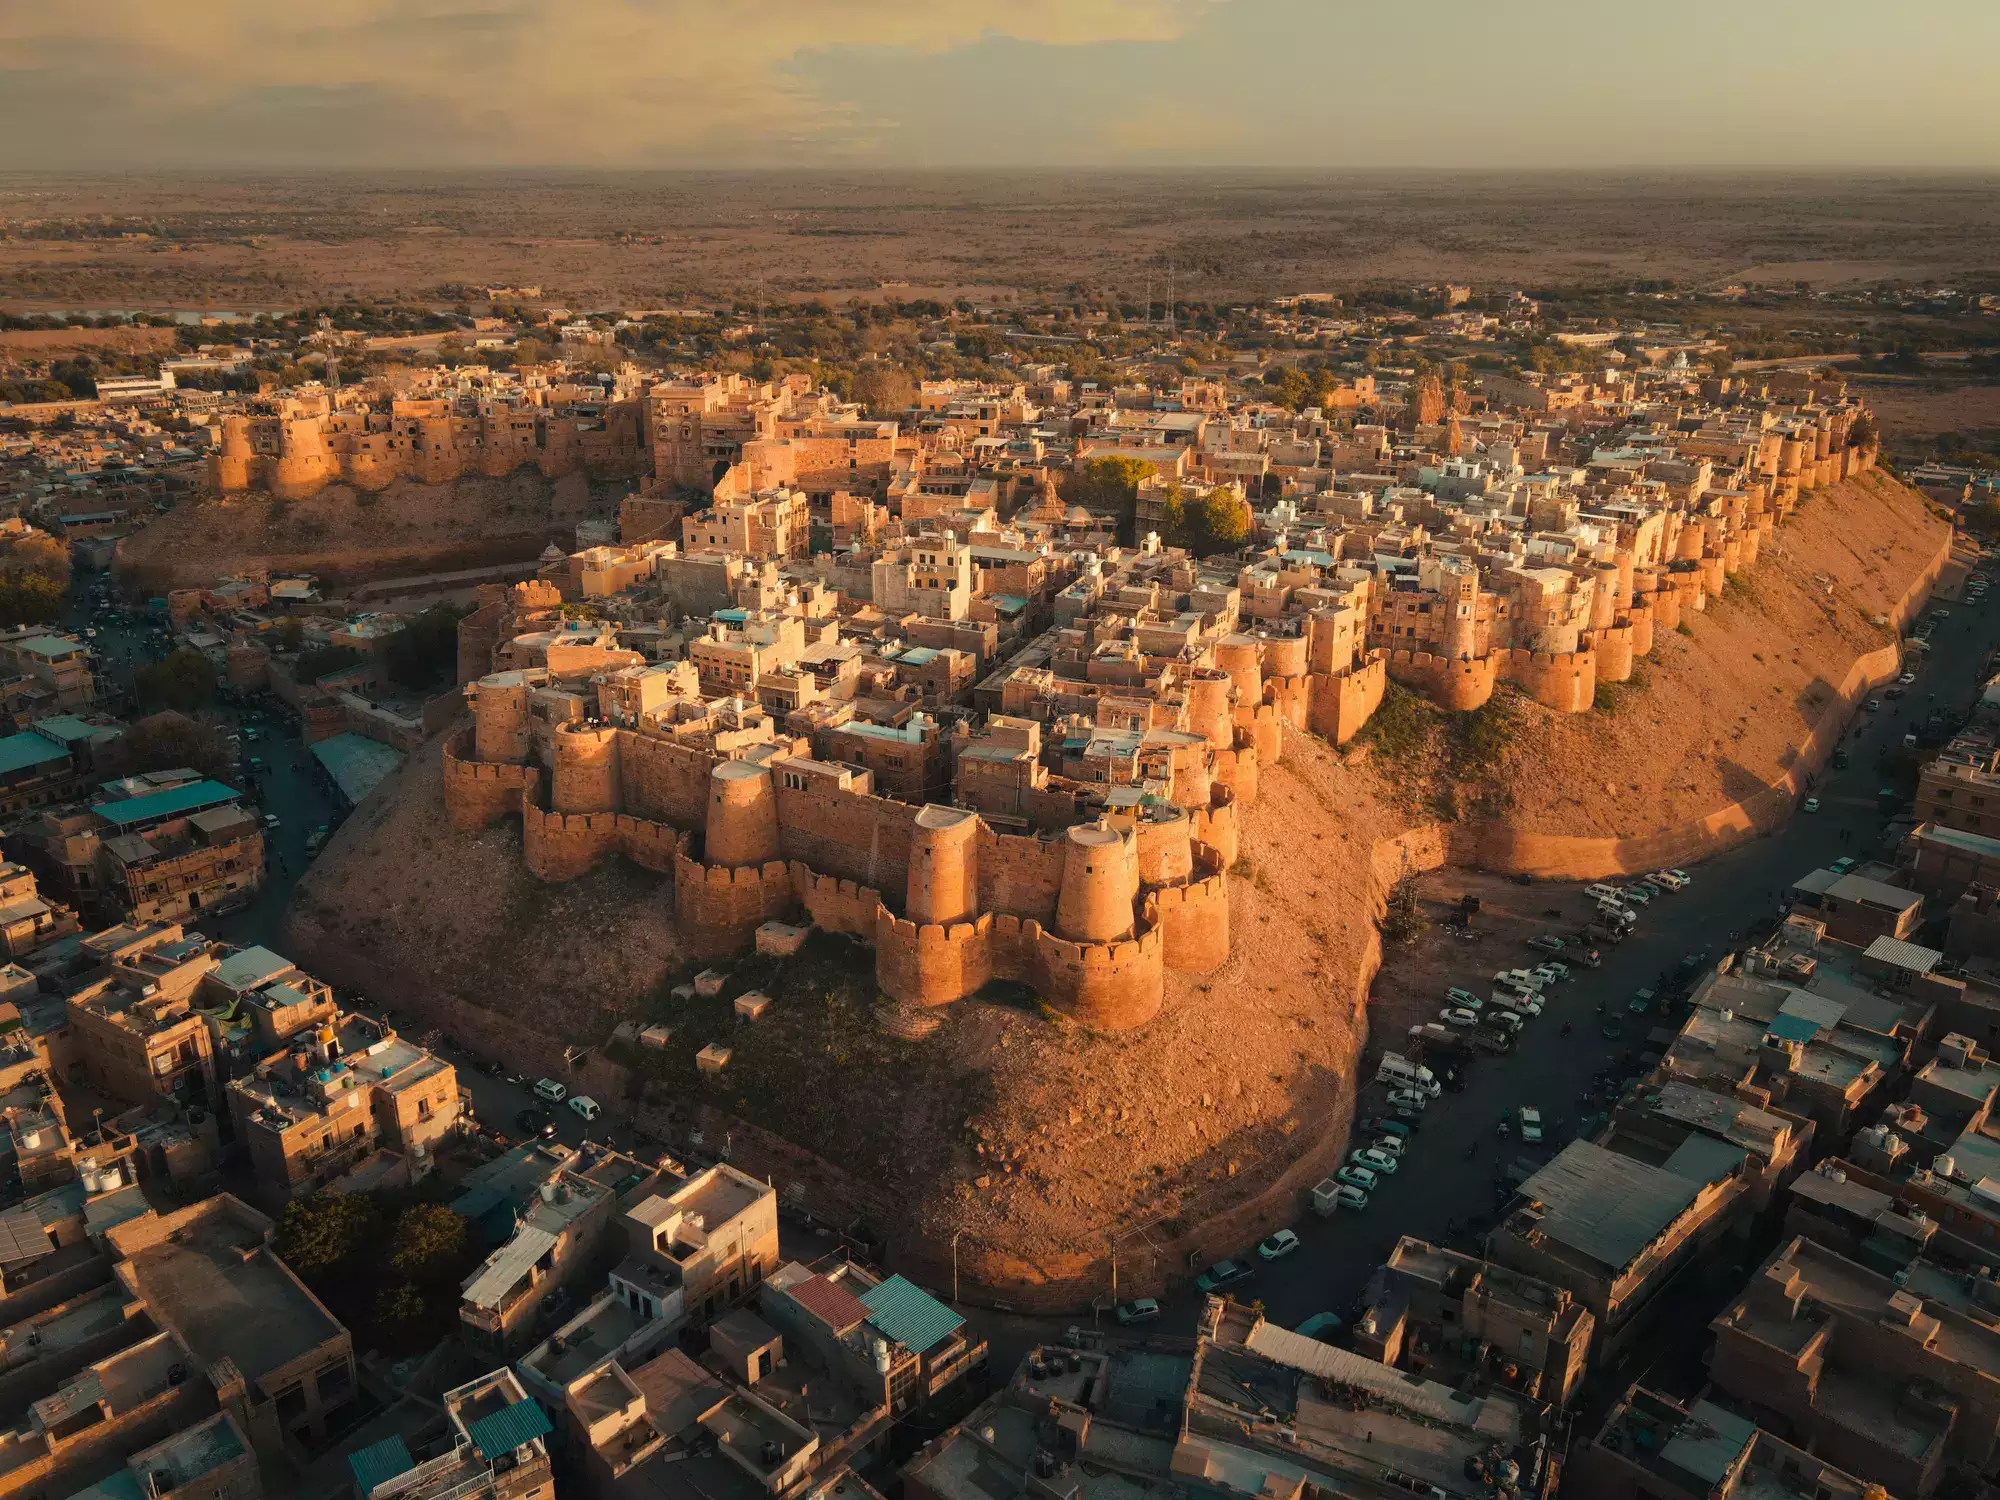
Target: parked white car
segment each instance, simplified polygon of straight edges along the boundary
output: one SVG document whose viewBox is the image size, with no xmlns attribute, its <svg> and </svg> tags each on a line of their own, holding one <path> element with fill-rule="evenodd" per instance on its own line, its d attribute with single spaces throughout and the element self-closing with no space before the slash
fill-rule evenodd
<svg viewBox="0 0 2000 1500">
<path fill-rule="evenodd" d="M 1397 1088 L 1391 1090 L 1388 1096 L 1389 1103 L 1395 1107 L 1411 1109 L 1421 1112 L 1427 1108 L 1430 1102 L 1430 1096 L 1426 1093 L 1412 1089 Z"/>
<path fill-rule="evenodd" d="M 1479 1019 L 1479 1015 L 1469 1009 L 1461 1007 L 1446 1007 L 1439 1012 L 1439 1019 L 1447 1026 L 1466 1028 L 1477 1026 Z"/>
<path fill-rule="evenodd" d="M 1397 1160 L 1373 1148 L 1362 1148 L 1351 1152 L 1348 1165 L 1366 1169 L 1381 1176 L 1392 1175 L 1397 1171 L 1398 1164 Z"/>
</svg>

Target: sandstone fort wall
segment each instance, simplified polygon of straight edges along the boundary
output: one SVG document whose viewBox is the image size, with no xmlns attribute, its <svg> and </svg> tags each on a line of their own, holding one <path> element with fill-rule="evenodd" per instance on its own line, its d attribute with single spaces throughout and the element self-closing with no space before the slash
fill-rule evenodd
<svg viewBox="0 0 2000 1500">
<path fill-rule="evenodd" d="M 524 806 L 539 799 L 542 774 L 537 766 L 478 762 L 461 757 L 471 749 L 469 730 L 447 740 L 443 747 L 443 779 L 446 814 L 455 828 L 471 832 L 491 826 L 505 817 L 523 812 Z"/>
<path fill-rule="evenodd" d="M 777 791 L 780 845 L 784 859 L 801 861 L 816 870 L 885 891 L 901 892 L 906 890 L 913 821 L 920 810 L 911 805 L 853 793 L 821 795 L 805 790 L 781 787 Z"/>
<path fill-rule="evenodd" d="M 620 768 L 624 807 L 636 815 L 689 828 L 703 827 L 713 757 L 708 751 L 645 735 L 626 733 L 621 735 Z"/>
</svg>

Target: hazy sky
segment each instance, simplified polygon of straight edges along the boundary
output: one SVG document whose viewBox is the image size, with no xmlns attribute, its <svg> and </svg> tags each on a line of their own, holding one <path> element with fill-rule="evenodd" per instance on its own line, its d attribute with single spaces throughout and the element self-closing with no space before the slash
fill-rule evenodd
<svg viewBox="0 0 2000 1500">
<path fill-rule="evenodd" d="M 2000 168 L 2000 0 L 1667 0 L 989 0 L 190 0 L 0 0 L 0 165 L 7 168 L 522 165 L 694 167 L 810 165 L 1749 166 Z"/>
</svg>

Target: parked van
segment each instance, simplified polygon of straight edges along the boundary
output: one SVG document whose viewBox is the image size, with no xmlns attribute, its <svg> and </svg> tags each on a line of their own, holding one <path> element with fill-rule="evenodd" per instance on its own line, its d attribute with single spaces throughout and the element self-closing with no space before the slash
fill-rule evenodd
<svg viewBox="0 0 2000 1500">
<path fill-rule="evenodd" d="M 1443 1090 L 1431 1071 L 1398 1053 L 1384 1053 L 1378 1068 L 1375 1082 L 1423 1093 L 1432 1098 L 1438 1097 Z"/>
<path fill-rule="evenodd" d="M 1583 895 L 1597 902 L 1616 901 L 1619 895 L 1617 888 L 1604 883 L 1594 883 L 1584 887 Z"/>
<path fill-rule="evenodd" d="M 567 1086 L 553 1079 L 544 1078 L 537 1081 L 533 1086 L 533 1092 L 539 1098 L 551 1104 L 561 1103 L 567 1096 Z"/>
</svg>

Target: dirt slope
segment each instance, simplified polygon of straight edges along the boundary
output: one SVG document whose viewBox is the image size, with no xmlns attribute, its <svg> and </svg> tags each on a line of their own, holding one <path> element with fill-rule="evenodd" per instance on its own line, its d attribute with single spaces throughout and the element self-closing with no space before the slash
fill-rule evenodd
<svg viewBox="0 0 2000 1500">
<path fill-rule="evenodd" d="M 337 982 L 365 983 L 373 999 L 462 1028 L 438 997 L 461 1000 L 557 1040 L 601 1044 L 619 1018 L 667 1022 L 671 1045 L 637 1059 L 659 1100 L 709 1104 L 795 1141 L 883 1191 L 894 1221 L 878 1226 L 912 1253 L 968 1230 L 963 1262 L 1031 1285 L 1087 1277 L 1106 1251 L 1106 1227 L 1152 1223 L 1159 1244 L 1232 1205 L 1256 1217 L 1263 1188 L 1350 1110 L 1352 1060 L 1365 1040 L 1361 1001 L 1376 961 L 1370 857 L 1377 831 L 1365 790 L 1322 744 L 1297 739 L 1247 818 L 1246 859 L 1232 887 L 1237 952 L 1225 970 L 1198 980 L 1171 975 L 1163 1013 L 1141 1031 L 1094 1034 L 1023 998 L 957 1005 L 936 1033 L 915 1043 L 884 1034 L 875 1021 L 871 958 L 829 941 L 789 961 L 746 961 L 718 1001 L 676 1002 L 665 992 L 694 967 L 675 946 L 669 881 L 614 862 L 574 884 L 545 887 L 521 870 L 516 826 L 470 835 L 451 830 L 442 812 L 438 745 L 418 755 L 353 818 L 301 884 L 287 949 Z M 754 985 L 778 1001 L 770 1017 L 746 1028 L 730 1013 L 729 996 Z M 703 1081 L 692 1055 L 712 1039 L 736 1049 L 725 1082 Z M 1143 1276 L 1143 1246 L 1121 1253 L 1121 1279 Z M 1263 1213 L 1273 1221 L 1290 1217 L 1296 1197 L 1288 1186 Z"/>
<path fill-rule="evenodd" d="M 1856 658 L 1895 642 L 1895 631 L 1873 622 L 1891 613 L 1946 539 L 1949 531 L 1918 494 L 1878 471 L 1812 494 L 1748 569 L 1679 630 L 1657 632 L 1652 656 L 1638 665 L 1631 683 L 1600 688 L 1598 709 L 1580 715 L 1554 712 L 1504 687 L 1488 714 L 1506 722 L 1493 730 L 1486 757 L 1450 754 L 1451 734 L 1465 732 L 1464 716 L 1441 715 L 1394 696 L 1364 739 L 1375 793 L 1414 820 L 1492 819 L 1523 833 L 1625 838 L 1684 823 L 1751 795 L 1779 778 L 1822 713 L 1843 711 L 1835 691 Z M 1384 735 L 1393 723 L 1407 731 Z"/>
</svg>

